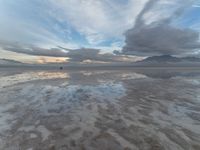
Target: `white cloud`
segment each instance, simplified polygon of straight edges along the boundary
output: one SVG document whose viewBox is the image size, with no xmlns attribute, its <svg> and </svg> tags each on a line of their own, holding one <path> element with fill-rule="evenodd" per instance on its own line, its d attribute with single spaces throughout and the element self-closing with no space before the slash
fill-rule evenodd
<svg viewBox="0 0 200 150">
<path fill-rule="evenodd" d="M 56 45 L 60 45 L 65 46 L 72 48 L 76 47 L 74 43 L 70 42 L 68 42 L 58 35 L 63 33 L 67 35 L 67 26 L 65 31 L 58 28 L 57 27 L 57 21 L 53 22 L 54 19 L 51 16 L 49 12 L 51 11 L 50 6 L 48 5 L 43 1 L 36 0 L 32 1 L 20 0 L 14 0 L 6 1 L 0 0 L 0 40 L 2 40 L 10 42 L 18 42 L 24 44 L 30 44 L 38 46 L 47 46 L 52 47 Z"/>
<path fill-rule="evenodd" d="M 91 0 L 60 0 L 59 2 L 56 0 L 50 0 L 55 6 L 59 9 L 60 17 L 61 18 L 66 21 L 66 20 L 81 33 L 86 36 L 86 38 L 90 44 L 98 44 L 98 43 L 113 37 L 122 38 L 123 33 L 128 29 L 133 26 L 136 17 L 144 5 L 147 0 L 128 0 L 122 3 L 118 0 L 95 0 L 97 1 Z"/>
<path fill-rule="evenodd" d="M 166 31 L 170 31 L 174 32 L 175 30 L 180 33 L 185 33 L 184 31 L 171 28 L 171 23 L 181 12 L 178 7 L 182 4 L 181 9 L 189 6 L 189 4 L 194 0 L 43 0 L 45 1 L 37 0 L 8 0 L 10 1 L 0 0 L 0 43 L 0 47 L 3 47 L 8 50 L 31 55 L 58 56 L 56 57 L 68 56 L 59 49 L 54 47 L 60 46 L 72 49 L 81 49 L 81 47 L 86 47 L 92 49 L 103 49 L 96 55 L 111 52 L 114 50 L 120 50 L 124 43 L 124 33 L 129 29 L 134 28 L 134 32 L 137 30 L 137 33 L 134 33 L 137 37 L 133 39 L 140 38 L 141 41 L 135 43 L 140 44 L 139 47 L 144 40 L 149 41 L 155 32 L 160 35 L 158 41 L 161 39 L 169 39 L 167 38 L 162 38 L 164 32 L 156 31 L 159 29 Z M 144 47 L 149 47 L 149 43 L 143 43 Z M 193 38 L 196 42 L 197 35 L 195 32 Z M 164 27 L 157 24 L 168 24 Z M 140 29 L 143 29 L 147 32 L 140 32 Z M 148 32 L 156 30 L 153 34 Z M 155 48 L 161 48 L 157 44 Z M 129 43 L 134 44 L 131 39 Z M 9 43 L 5 48 L 5 44 L 8 42 Z M 165 27 L 169 27 L 169 28 L 165 30 Z M 154 43 L 158 43 L 157 41 L 153 41 Z M 196 2 L 194 6 L 198 5 Z M 137 47 L 130 47 L 133 48 L 139 48 Z"/>
<path fill-rule="evenodd" d="M 193 5 L 193 7 L 195 7 L 200 8 L 200 5 Z"/>
<path fill-rule="evenodd" d="M 60 45 L 71 48 L 77 48 L 81 46 L 89 43 L 90 46 L 96 46 L 102 42 L 104 42 L 113 38 L 116 38 L 123 41 L 123 34 L 125 31 L 133 26 L 135 19 L 138 14 L 148 0 L 127 0 L 123 1 L 119 0 L 59 0 L 47 0 L 43 1 L 39 0 L 12 0 L 8 1 L 0 0 L 0 39 L 3 40 L 18 42 L 29 44 L 33 44 L 43 46 L 50 45 L 52 48 L 52 45 Z M 77 32 L 83 36 L 81 37 L 86 39 L 88 43 L 80 43 L 76 41 L 74 42 L 72 37 L 74 33 L 73 33 L 72 29 L 76 30 Z"/>
</svg>

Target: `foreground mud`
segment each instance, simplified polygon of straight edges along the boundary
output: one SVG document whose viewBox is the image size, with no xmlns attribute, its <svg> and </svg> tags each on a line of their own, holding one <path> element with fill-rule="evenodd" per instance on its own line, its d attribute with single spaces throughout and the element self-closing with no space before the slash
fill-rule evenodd
<svg viewBox="0 0 200 150">
<path fill-rule="evenodd" d="M 163 72 L 162 70 L 146 71 L 141 70 L 137 71 L 97 71 L 65 71 L 61 72 L 53 71 L 32 71 L 17 73 L 6 71 L 1 71 L 0 84 L 0 150 L 200 150 L 200 73 L 191 71 L 175 71 Z"/>
</svg>

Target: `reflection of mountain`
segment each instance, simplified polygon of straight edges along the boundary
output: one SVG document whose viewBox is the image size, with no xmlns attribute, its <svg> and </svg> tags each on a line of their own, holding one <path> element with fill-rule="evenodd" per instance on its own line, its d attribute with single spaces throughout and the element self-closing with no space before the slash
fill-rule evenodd
<svg viewBox="0 0 200 150">
<path fill-rule="evenodd" d="M 167 68 L 169 69 L 163 68 L 153 68 L 149 67 L 151 68 L 136 68 L 132 69 L 116 70 L 98 70 L 76 71 L 68 71 L 70 77 L 68 81 L 71 84 L 78 84 L 76 85 L 85 84 L 96 84 L 103 83 L 114 82 L 119 80 L 125 82 L 131 80 L 145 80 L 145 78 L 162 79 L 167 79 L 179 77 L 188 78 L 186 77 L 193 78 L 191 77 L 200 78 L 200 70 L 194 69 L 190 69 L 182 67 L 178 68 L 177 66 L 174 70 L 174 68 Z"/>
<path fill-rule="evenodd" d="M 169 79 L 175 77 L 200 77 L 200 71 L 198 70 L 189 69 L 189 70 L 182 68 L 181 70 L 180 68 L 172 69 L 158 68 L 160 69 L 140 69 L 134 70 L 136 73 L 145 75 L 146 76 L 150 78 L 167 79 Z"/>
<path fill-rule="evenodd" d="M 200 66 L 200 58 L 192 57 L 184 57 L 180 58 L 168 55 L 163 55 L 161 56 L 157 56 L 149 57 L 141 61 L 136 62 L 135 65 L 142 66 Z"/>
<path fill-rule="evenodd" d="M 17 65 L 24 64 L 18 61 L 7 59 L 0 59 L 0 65 Z"/>
</svg>

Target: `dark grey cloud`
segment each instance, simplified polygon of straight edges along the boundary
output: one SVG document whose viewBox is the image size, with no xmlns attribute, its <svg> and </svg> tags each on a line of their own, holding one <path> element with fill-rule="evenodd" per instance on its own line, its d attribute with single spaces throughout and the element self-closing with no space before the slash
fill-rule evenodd
<svg viewBox="0 0 200 150">
<path fill-rule="evenodd" d="M 189 6 L 193 4 L 193 0 L 183 0 L 181 4 L 178 4 L 177 8 L 167 17 L 163 17 L 163 19 L 156 20 L 149 24 L 145 24 L 144 17 L 145 14 L 152 10 L 159 1 L 160 0 L 149 0 L 145 7 L 143 9 L 138 16 L 135 23 L 134 27 L 126 32 L 125 35 L 126 39 L 125 40 L 125 45 L 122 50 L 122 53 L 125 54 L 142 56 L 165 55 L 187 55 L 191 54 L 195 52 L 195 50 L 200 49 L 199 33 L 191 29 L 179 28 L 171 25 L 173 21 L 182 15 L 185 10 Z"/>
<path fill-rule="evenodd" d="M 49 48 L 51 49 L 38 47 L 37 46 L 27 45 L 16 43 L 7 42 L 1 41 L 0 43 L 0 47 L 5 50 L 14 52 L 37 56 L 44 56 L 61 57 L 67 57 L 67 50 L 65 50 L 58 48 Z"/>
<path fill-rule="evenodd" d="M 82 49 L 70 50 L 69 51 L 67 54 L 67 55 L 70 59 L 70 61 L 81 61 L 79 62 L 86 60 L 98 60 L 99 58 L 100 53 L 99 55 L 100 50 L 98 49 L 92 49 L 80 48 Z"/>
<path fill-rule="evenodd" d="M 123 49 L 123 53 L 126 54 L 132 54 L 145 56 L 160 55 L 164 54 L 165 55 L 182 55 L 192 53 L 197 49 L 200 48 L 200 43 L 198 42 L 199 38 L 199 34 L 196 32 L 190 29 L 181 29 L 173 27 L 167 24 L 157 24 L 159 25 L 143 27 L 142 29 L 136 31 L 134 30 L 129 30 L 126 34 L 126 44 Z"/>
<path fill-rule="evenodd" d="M 106 53 L 102 54 L 100 49 L 89 48 L 71 49 L 64 48 L 59 46 L 55 48 L 49 48 L 51 49 L 45 48 L 43 48 L 30 45 L 25 45 L 17 43 L 6 42 L 4 41 L 0 41 L 0 47 L 5 50 L 14 52 L 19 53 L 26 54 L 34 56 L 42 56 L 61 57 L 66 57 L 66 59 L 69 58 L 69 61 L 72 62 L 82 62 L 85 60 L 95 61 L 108 62 L 122 62 L 127 60 L 130 61 L 130 58 L 127 56 L 122 56 L 109 53 Z"/>
<path fill-rule="evenodd" d="M 70 50 L 68 49 L 67 57 L 69 57 L 71 62 L 83 62 L 85 60 L 97 61 L 104 62 L 123 62 L 125 58 L 129 59 L 128 58 L 127 56 L 120 56 L 109 53 L 106 53 L 102 54 L 100 49 L 86 48 L 80 48 L 82 49 Z"/>
</svg>

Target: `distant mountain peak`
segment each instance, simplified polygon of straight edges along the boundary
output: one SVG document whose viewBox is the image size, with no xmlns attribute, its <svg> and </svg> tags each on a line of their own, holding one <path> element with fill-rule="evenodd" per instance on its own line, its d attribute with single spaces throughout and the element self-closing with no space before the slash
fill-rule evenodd
<svg viewBox="0 0 200 150">
<path fill-rule="evenodd" d="M 195 64 L 199 64 L 200 66 L 200 58 L 194 57 L 177 57 L 169 55 L 163 55 L 159 56 L 152 56 L 145 59 L 141 61 L 136 62 L 137 65 L 146 65 L 151 66 L 152 64 L 152 66 L 156 65 L 154 66 L 170 65 L 183 65 L 183 67 L 185 63 L 186 67 L 189 63 L 190 65 Z"/>
<path fill-rule="evenodd" d="M 159 56 L 155 56 L 149 57 L 141 61 L 145 62 L 143 61 L 148 62 L 153 62 L 151 61 L 158 62 L 177 62 L 181 61 L 181 59 L 170 55 L 163 55 Z"/>
</svg>

